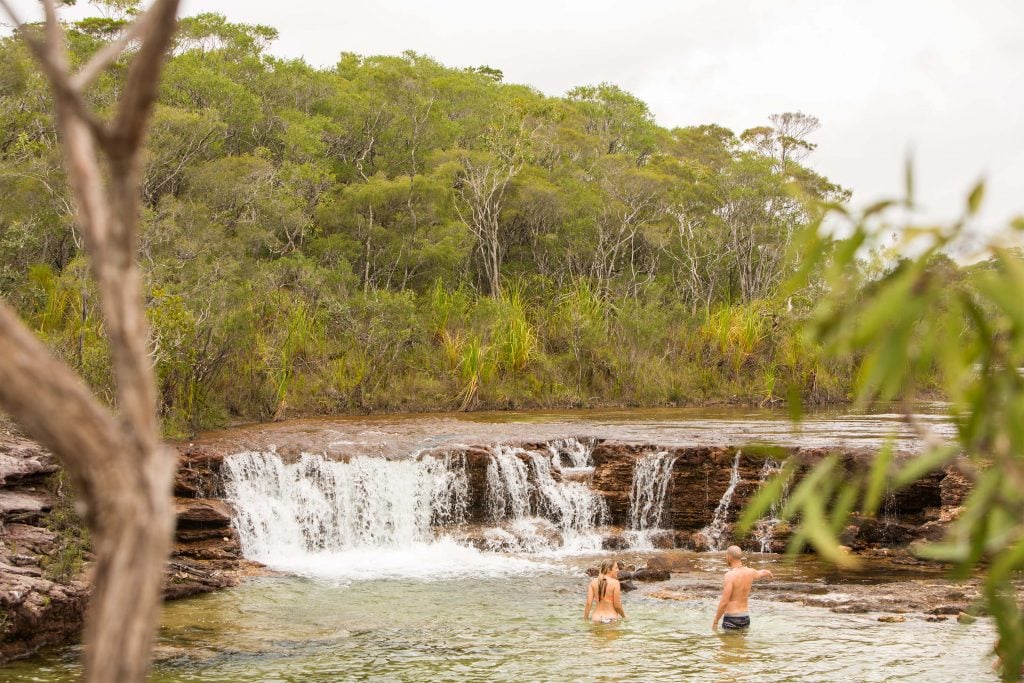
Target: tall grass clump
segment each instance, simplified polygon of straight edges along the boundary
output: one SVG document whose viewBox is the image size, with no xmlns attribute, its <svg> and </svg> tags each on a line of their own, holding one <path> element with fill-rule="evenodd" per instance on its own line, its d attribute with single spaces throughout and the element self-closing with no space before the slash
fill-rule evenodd
<svg viewBox="0 0 1024 683">
<path fill-rule="evenodd" d="M 463 344 L 458 369 L 458 376 L 461 381 L 461 387 L 457 396 L 459 403 L 459 410 L 465 411 L 473 408 L 478 404 L 480 388 L 492 377 L 493 365 L 490 355 L 490 349 L 483 345 L 479 337 L 473 336 Z"/>
<path fill-rule="evenodd" d="M 526 369 L 531 360 L 536 356 L 539 348 L 539 339 L 536 331 L 529 321 L 521 287 L 511 286 L 506 288 L 502 296 L 499 316 L 494 333 L 497 366 L 505 373 L 516 375 Z"/>
</svg>

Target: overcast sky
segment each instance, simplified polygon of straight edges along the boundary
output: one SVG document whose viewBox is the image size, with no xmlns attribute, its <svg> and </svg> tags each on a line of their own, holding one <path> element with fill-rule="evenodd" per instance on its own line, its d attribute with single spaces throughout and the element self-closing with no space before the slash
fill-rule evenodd
<svg viewBox="0 0 1024 683">
<path fill-rule="evenodd" d="M 918 196 L 928 217 L 939 220 L 958 216 L 969 188 L 982 176 L 989 182 L 981 223 L 995 227 L 1024 212 L 1024 0 L 786 0 L 781 2 L 721 0 L 551 0 L 490 3 L 479 0 L 396 0 L 345 2 L 242 0 L 183 0 L 183 14 L 220 11 L 234 21 L 269 24 L 281 31 L 273 53 L 331 66 L 343 50 L 364 54 L 396 54 L 408 49 L 427 54 L 450 66 L 488 65 L 503 70 L 506 81 L 529 84 L 550 95 L 559 95 L 576 85 L 610 81 L 648 102 L 659 125 L 671 127 L 715 122 L 737 131 L 765 123 L 771 113 L 799 110 L 820 118 L 823 127 L 811 138 L 820 146 L 807 162 L 831 179 L 853 190 L 858 205 L 901 193 L 905 155 L 912 153 L 916 163 Z M 38 7 L 32 0 L 13 1 L 28 16 Z M 66 11 L 69 19 L 89 11 L 85 7 Z"/>
</svg>

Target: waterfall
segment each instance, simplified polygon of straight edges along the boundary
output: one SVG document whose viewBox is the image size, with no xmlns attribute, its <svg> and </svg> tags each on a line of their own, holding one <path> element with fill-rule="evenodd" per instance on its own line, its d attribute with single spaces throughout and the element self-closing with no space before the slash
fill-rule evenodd
<svg viewBox="0 0 1024 683">
<path fill-rule="evenodd" d="M 669 456 L 667 451 L 661 451 L 648 454 L 638 458 L 634 466 L 632 487 L 630 494 L 630 510 L 631 530 L 644 531 L 661 528 L 665 503 L 672 470 L 677 458 Z"/>
<path fill-rule="evenodd" d="M 732 498 L 739 480 L 739 466 L 741 451 L 737 450 L 735 457 L 728 486 L 721 498 L 714 512 L 711 522 L 701 532 L 707 540 L 709 550 L 722 550 L 724 545 L 728 513 Z"/>
<path fill-rule="evenodd" d="M 900 522 L 899 509 L 899 504 L 895 494 L 895 491 L 887 487 L 883 500 L 882 509 L 882 521 L 887 524 L 897 524 Z"/>
<path fill-rule="evenodd" d="M 464 456 L 456 455 L 400 460 L 357 456 L 348 462 L 331 461 L 317 455 L 303 454 L 295 464 L 285 464 L 276 453 L 244 452 L 225 457 L 223 468 L 226 496 L 236 512 L 234 521 L 245 557 L 265 561 L 288 554 L 346 550 L 354 548 L 403 548 L 432 539 L 431 525 L 464 523 L 469 491 Z"/>
<path fill-rule="evenodd" d="M 585 483 L 555 479 L 557 455 L 565 451 L 562 446 L 549 446 L 547 454 L 515 447 L 498 445 L 493 447 L 486 473 L 488 510 L 493 521 L 504 526 L 497 530 L 490 530 L 488 543 L 491 548 L 532 552 L 558 547 L 571 550 L 598 549 L 600 544 L 595 528 L 605 523 L 608 513 L 604 500 Z M 583 456 L 579 450 L 573 464 L 583 462 Z M 585 457 L 589 460 L 589 450 Z"/>
<path fill-rule="evenodd" d="M 574 438 L 552 440 L 546 446 L 551 455 L 554 466 L 560 470 L 572 469 L 579 470 L 592 469 L 593 463 L 591 455 L 596 441 L 592 439 L 581 440 Z"/>
<path fill-rule="evenodd" d="M 779 498 L 772 502 L 768 514 L 756 523 L 752 533 L 753 539 L 759 542 L 759 552 L 764 553 L 771 552 L 776 527 L 781 522 L 779 515 L 786 502 L 789 492 L 789 482 L 786 482 Z M 766 482 L 781 471 L 783 464 L 771 458 L 766 458 L 761 470 L 759 480 L 759 488 L 763 487 Z"/>
<path fill-rule="evenodd" d="M 486 472 L 488 507 L 492 518 L 496 521 L 509 517 L 518 518 L 528 516 L 531 510 L 530 499 L 531 489 L 526 462 L 519 455 L 527 453 L 522 448 L 497 445 L 492 448 L 492 453 Z"/>
</svg>

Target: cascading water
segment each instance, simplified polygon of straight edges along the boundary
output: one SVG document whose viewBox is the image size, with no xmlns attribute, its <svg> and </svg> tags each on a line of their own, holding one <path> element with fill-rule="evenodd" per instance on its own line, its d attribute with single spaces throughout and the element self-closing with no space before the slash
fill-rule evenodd
<svg viewBox="0 0 1024 683">
<path fill-rule="evenodd" d="M 492 455 L 487 467 L 486 475 L 488 498 L 488 507 L 491 517 L 496 521 L 508 518 L 521 518 L 529 515 L 531 510 L 530 498 L 531 490 L 527 465 L 519 455 L 527 452 L 520 448 L 499 445 L 492 448 Z"/>
<path fill-rule="evenodd" d="M 759 552 L 764 553 L 771 552 L 776 528 L 781 522 L 779 515 L 785 505 L 789 492 L 789 482 L 786 482 L 779 498 L 771 504 L 768 514 L 757 522 L 752 532 L 752 536 L 759 544 Z M 778 474 L 782 469 L 782 463 L 770 458 L 766 458 L 761 470 L 759 480 L 759 489 L 772 477 Z"/>
<path fill-rule="evenodd" d="M 430 454 L 398 460 L 375 457 L 356 457 L 347 462 L 328 460 L 320 456 L 303 454 L 295 464 L 286 464 L 276 453 L 244 452 L 226 457 L 222 469 L 227 499 L 236 511 L 234 521 L 245 556 L 277 569 L 328 578 L 434 578 L 470 574 L 478 576 L 537 571 L 536 563 L 481 553 L 443 536 L 435 539 L 434 527 L 464 524 L 469 501 L 469 485 L 464 454 Z"/>
<path fill-rule="evenodd" d="M 739 480 L 739 466 L 741 451 L 738 450 L 735 457 L 728 486 L 721 498 L 714 512 L 711 522 L 701 532 L 707 540 L 709 550 L 717 551 L 723 549 L 726 533 L 726 526 L 728 518 L 728 513 L 732 498 Z"/>
<path fill-rule="evenodd" d="M 667 450 L 646 454 L 637 459 L 634 465 L 632 486 L 630 492 L 630 530 L 623 535 L 633 549 L 648 550 L 654 547 L 651 538 L 652 534 L 662 531 L 663 515 L 673 468 L 678 457 L 669 456 Z"/>
<path fill-rule="evenodd" d="M 553 465 L 558 447 L 550 448 L 551 455 L 498 444 L 493 448 L 486 474 L 488 510 L 493 521 L 503 526 L 488 531 L 488 545 L 494 549 L 517 550 L 532 552 L 557 549 L 577 551 L 598 549 L 601 543 L 595 529 L 607 519 L 607 507 L 602 498 L 582 482 L 555 480 Z"/>
<path fill-rule="evenodd" d="M 404 547 L 432 539 L 431 525 L 437 523 L 458 524 L 465 520 L 468 492 L 464 458 L 458 455 L 402 460 L 362 457 L 346 462 L 331 461 L 317 455 L 303 454 L 295 464 L 285 464 L 276 453 L 243 452 L 224 459 L 226 497 L 236 511 L 235 524 L 245 556 L 262 561 L 272 560 L 277 555 L 298 552 L 333 551 L 361 548 Z"/>
<path fill-rule="evenodd" d="M 593 468 L 592 453 L 595 441 L 591 439 L 582 441 L 575 438 L 553 440 L 547 444 L 547 449 L 551 453 L 553 466 L 561 470 L 584 470 Z"/>
<path fill-rule="evenodd" d="M 661 528 L 663 513 L 672 470 L 677 458 L 669 456 L 668 452 L 662 451 L 641 456 L 635 463 L 630 498 L 630 512 L 631 530 L 644 531 Z"/>
</svg>

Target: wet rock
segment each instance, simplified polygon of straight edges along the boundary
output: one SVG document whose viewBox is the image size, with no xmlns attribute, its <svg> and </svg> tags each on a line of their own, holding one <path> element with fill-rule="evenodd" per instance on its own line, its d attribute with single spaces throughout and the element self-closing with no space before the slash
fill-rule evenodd
<svg viewBox="0 0 1024 683">
<path fill-rule="evenodd" d="M 931 622 L 943 622 L 948 620 L 948 616 L 928 616 L 924 621 Z"/>
<path fill-rule="evenodd" d="M 621 534 L 609 534 L 602 537 L 602 549 L 607 550 L 618 551 L 623 550 L 629 547 L 629 543 L 625 537 Z"/>
<path fill-rule="evenodd" d="M 3 616 L 3 636 L 0 640 L 0 662 L 26 655 L 42 647 L 62 642 L 81 628 L 88 587 L 83 581 L 73 581 L 67 584 L 60 584 L 43 578 L 38 571 L 29 572 L 27 567 L 15 567 L 0 563 L 0 612 Z"/>
<path fill-rule="evenodd" d="M 637 590 L 636 585 L 629 581 L 620 581 L 620 590 L 623 592 L 629 592 Z"/>
<path fill-rule="evenodd" d="M 928 610 L 928 614 L 939 615 L 958 615 L 964 611 L 962 607 L 951 605 L 942 605 Z"/>
<path fill-rule="evenodd" d="M 647 594 L 647 596 L 652 598 L 671 601 L 686 601 L 694 599 L 693 597 L 685 595 L 673 590 L 663 590 L 652 592 Z"/>
<path fill-rule="evenodd" d="M 651 533 L 648 537 L 654 548 L 664 550 L 674 549 L 676 546 L 676 536 L 675 532 L 666 530 Z"/>
<path fill-rule="evenodd" d="M 978 618 L 965 612 L 960 612 L 957 616 L 957 621 L 962 624 L 966 625 L 975 623 Z"/>
<path fill-rule="evenodd" d="M 901 615 L 886 615 L 878 618 L 878 621 L 884 623 L 904 623 L 906 620 L 905 616 Z"/>
<path fill-rule="evenodd" d="M 666 581 L 670 579 L 671 575 L 669 571 L 662 569 L 643 568 L 634 572 L 632 578 L 637 581 L 644 582 Z"/>
<path fill-rule="evenodd" d="M 217 450 L 188 444 L 179 446 L 179 468 L 175 476 L 174 489 L 174 496 L 192 498 L 215 498 L 223 495 L 223 487 L 220 471 L 225 453 Z"/>
<path fill-rule="evenodd" d="M 168 563 L 168 569 L 165 575 L 164 598 L 168 600 L 178 599 L 209 592 L 236 585 L 239 578 L 234 574 L 217 570 L 212 570 L 201 564 L 184 561 L 178 559 Z"/>
<path fill-rule="evenodd" d="M 970 491 L 971 486 L 969 480 L 958 470 L 954 467 L 950 467 L 945 470 L 939 485 L 939 501 L 942 509 L 946 509 L 957 508 L 963 505 Z"/>
<path fill-rule="evenodd" d="M 655 571 L 679 572 L 690 571 L 693 566 L 692 557 L 685 553 L 677 551 L 673 551 L 657 555 L 649 559 L 647 565 L 647 569 Z"/>
<path fill-rule="evenodd" d="M 864 614 L 873 611 L 873 604 L 865 602 L 854 602 L 847 604 L 834 606 L 830 608 L 834 613 L 853 614 Z M 819 603 L 819 606 L 828 606 L 828 603 Z"/>
</svg>

